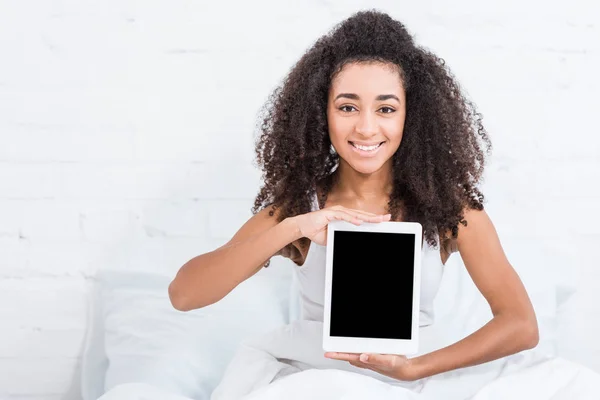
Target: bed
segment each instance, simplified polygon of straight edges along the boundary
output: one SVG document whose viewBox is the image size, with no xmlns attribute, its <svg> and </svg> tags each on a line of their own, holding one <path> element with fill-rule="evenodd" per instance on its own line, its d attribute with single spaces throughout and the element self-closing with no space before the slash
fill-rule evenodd
<svg viewBox="0 0 600 400">
<path fill-rule="evenodd" d="M 561 326 L 560 309 L 576 291 L 575 281 L 568 270 L 569 262 L 560 262 L 561 255 L 554 249 L 528 243 L 504 241 L 504 246 L 511 262 L 523 280 L 536 310 L 540 331 L 540 342 L 536 348 L 488 363 L 438 375 L 429 380 L 427 390 L 407 390 L 352 371 L 344 366 L 313 368 L 282 376 L 281 360 L 289 356 L 305 357 L 313 350 L 319 352 L 319 327 L 298 319 L 298 307 L 291 261 L 278 257 L 272 259 L 272 265 L 241 284 L 223 300 L 206 308 L 184 313 L 173 309 L 168 301 L 167 288 L 172 276 L 138 270 L 122 271 L 107 269 L 97 272 L 82 368 L 82 396 L 84 400 L 159 399 L 211 399 L 215 400 L 299 398 L 356 399 L 361 398 L 420 399 L 431 398 L 484 400 L 499 399 L 597 399 L 600 392 L 600 373 L 559 355 Z M 472 282 L 458 255 L 453 255 L 445 267 L 444 277 L 435 304 L 436 319 L 432 333 L 440 339 L 433 346 L 441 347 L 466 336 L 491 319 L 489 307 Z M 289 341 L 290 330 L 303 336 L 301 341 Z M 309 343 L 311 347 L 303 348 L 296 343 Z"/>
</svg>

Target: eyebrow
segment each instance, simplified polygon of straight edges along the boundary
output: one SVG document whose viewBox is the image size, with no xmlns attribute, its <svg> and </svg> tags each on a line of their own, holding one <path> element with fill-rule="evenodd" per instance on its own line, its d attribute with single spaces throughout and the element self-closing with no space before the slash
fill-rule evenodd
<svg viewBox="0 0 600 400">
<path fill-rule="evenodd" d="M 337 95 L 334 101 L 338 99 L 339 98 L 346 98 L 355 100 L 359 100 L 360 98 L 357 94 L 351 93 L 339 93 L 341 94 Z M 377 101 L 384 101 L 390 99 L 394 99 L 399 102 L 400 102 L 399 98 L 395 95 L 391 94 L 381 94 L 383 95 L 378 95 L 376 98 Z"/>
</svg>

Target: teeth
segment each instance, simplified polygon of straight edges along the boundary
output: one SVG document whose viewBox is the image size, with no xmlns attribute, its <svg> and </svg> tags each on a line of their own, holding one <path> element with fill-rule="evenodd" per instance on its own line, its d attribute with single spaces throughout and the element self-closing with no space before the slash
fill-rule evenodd
<svg viewBox="0 0 600 400">
<path fill-rule="evenodd" d="M 370 151 L 374 150 L 380 146 L 380 144 L 379 144 L 372 146 L 364 146 L 356 144 L 353 143 L 353 146 L 364 151 Z"/>
</svg>

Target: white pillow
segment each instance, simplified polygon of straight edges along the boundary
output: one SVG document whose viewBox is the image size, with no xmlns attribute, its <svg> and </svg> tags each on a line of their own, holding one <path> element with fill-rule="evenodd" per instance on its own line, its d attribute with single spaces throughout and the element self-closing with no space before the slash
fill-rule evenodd
<svg viewBox="0 0 600 400">
<path fill-rule="evenodd" d="M 108 361 L 104 346 L 104 332 L 102 310 L 102 305 L 100 301 L 101 286 L 102 282 L 97 280 L 99 276 L 96 276 L 96 280 L 88 299 L 88 308 L 87 329 L 81 365 L 81 392 L 83 400 L 97 400 L 104 392 L 104 383 Z"/>
<path fill-rule="evenodd" d="M 540 239 L 534 241 L 518 238 L 502 240 L 502 244 L 509 261 L 521 278 L 535 309 L 540 333 L 540 341 L 535 350 L 556 356 L 558 316 L 557 310 L 575 293 L 575 282 L 571 266 L 560 250 L 553 247 Z M 435 299 L 436 324 L 443 327 L 449 343 L 465 337 L 487 323 L 493 316 L 486 300 L 476 287 L 465 266 L 460 254 L 454 253 L 446 264 L 440 289 Z"/>
<path fill-rule="evenodd" d="M 120 384 L 132 382 L 148 383 L 172 393 L 196 399 L 208 399 L 242 340 L 265 332 L 287 323 L 289 319 L 289 290 L 291 283 L 291 269 L 279 266 L 275 257 L 270 268 L 264 269 L 240 285 L 219 302 L 201 309 L 185 312 L 176 311 L 170 303 L 168 296 L 168 285 L 172 277 L 152 273 L 109 270 L 100 271 L 97 276 L 98 287 L 96 301 L 101 306 L 95 310 L 102 318 L 91 319 L 100 325 L 92 329 L 103 328 L 102 341 L 89 339 L 82 374 L 82 389 L 84 400 L 93 399 Z M 101 369 L 107 365 L 104 375 Z"/>
</svg>

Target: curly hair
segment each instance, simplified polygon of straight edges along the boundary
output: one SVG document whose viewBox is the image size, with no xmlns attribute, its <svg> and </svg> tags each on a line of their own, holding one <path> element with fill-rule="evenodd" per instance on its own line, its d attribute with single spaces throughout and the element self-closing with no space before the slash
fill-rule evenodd
<svg viewBox="0 0 600 400">
<path fill-rule="evenodd" d="M 311 211 L 311 193 L 322 187 L 319 203 L 323 205 L 332 186 L 339 157 L 332 147 L 328 131 L 327 104 L 331 81 L 349 63 L 378 62 L 395 64 L 402 80 L 406 96 L 406 119 L 401 144 L 393 156 L 393 188 L 387 208 L 393 220 L 421 222 L 424 239 L 435 248 L 438 244 L 439 232 L 451 232 L 453 238 L 458 237 L 458 223 L 465 225 L 464 214 L 466 208 L 483 210 L 484 197 L 477 185 L 482 177 L 485 161 L 485 151 L 491 152 L 491 143 L 474 104 L 467 99 L 444 60 L 418 45 L 402 23 L 377 10 L 365 10 L 356 13 L 338 24 L 309 48 L 269 97 L 259 116 L 260 133 L 256 141 L 256 158 L 264 183 L 255 199 L 252 214 L 271 205 L 270 216 L 278 209 L 278 221 Z"/>
</svg>

